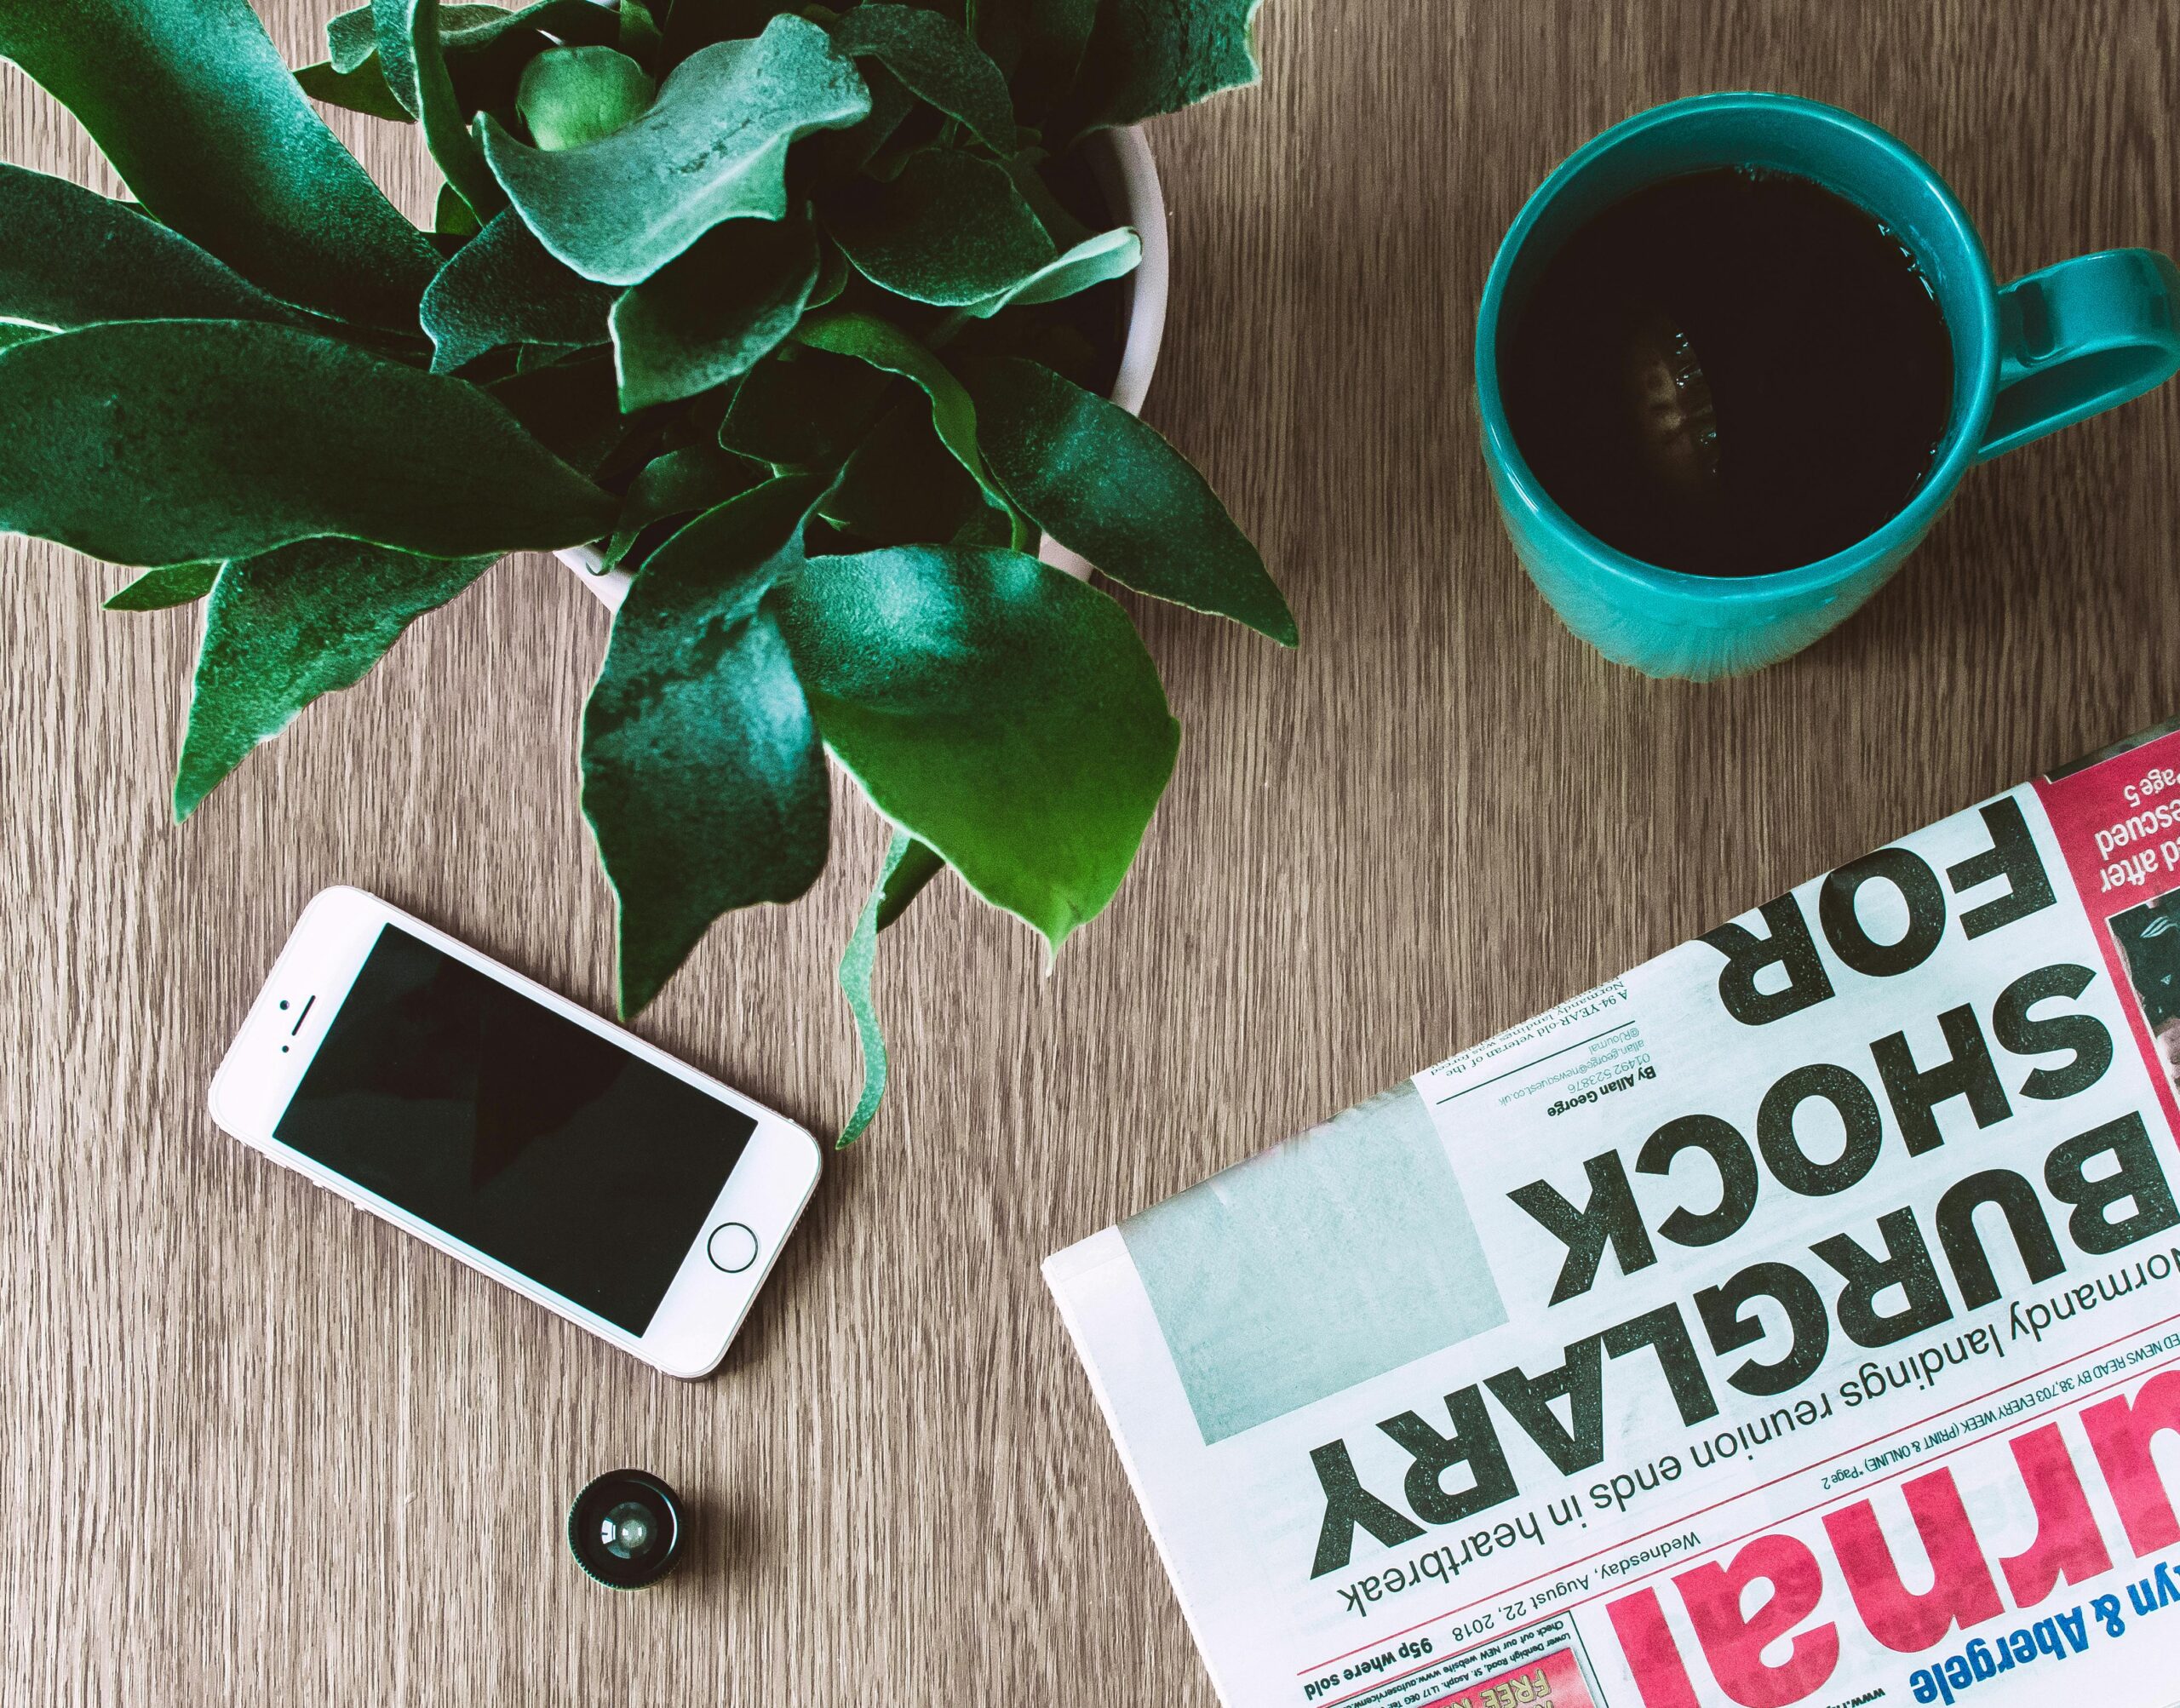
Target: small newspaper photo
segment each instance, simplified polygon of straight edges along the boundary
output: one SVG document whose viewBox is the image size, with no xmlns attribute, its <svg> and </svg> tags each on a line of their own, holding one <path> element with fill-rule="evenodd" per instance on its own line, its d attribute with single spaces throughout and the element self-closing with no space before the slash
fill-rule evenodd
<svg viewBox="0 0 2180 1708">
<path fill-rule="evenodd" d="M 1044 1268 L 1221 1700 L 1236 1708 L 1857 1708 L 1873 1702 L 1994 1708 L 2180 1708 L 2180 737 L 2171 725 L 1977 805 L 1822 876 L 1047 1260 Z"/>
</svg>

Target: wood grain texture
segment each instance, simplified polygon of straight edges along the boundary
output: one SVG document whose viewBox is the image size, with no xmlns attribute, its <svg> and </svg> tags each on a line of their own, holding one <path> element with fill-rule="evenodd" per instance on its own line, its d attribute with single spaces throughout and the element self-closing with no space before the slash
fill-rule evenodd
<svg viewBox="0 0 2180 1708">
<path fill-rule="evenodd" d="M 1757 679 L 1702 688 L 1638 679 L 1574 641 L 1535 596 L 1495 524 L 1477 455 L 1467 343 L 1494 241 L 1549 166 L 1599 128 L 1650 103 L 1716 87 L 1779 88 L 1849 106 L 1899 134 L 1953 183 L 2004 276 L 2106 244 L 2180 249 L 2180 0 L 1274 0 L 1264 16 L 1266 85 L 1153 127 L 1173 214 L 1175 307 L 1148 416 L 1199 462 L 1263 546 L 1304 627 L 1299 656 L 1212 621 L 1133 601 L 1187 732 L 1175 782 L 1117 904 L 1044 977 L 1035 939 L 944 880 L 882 946 L 877 989 L 898 1049 L 892 1100 L 863 1146 L 836 1164 L 723 1373 L 694 1385 L 658 1376 L 225 1139 L 203 1112 L 207 1078 L 303 901 L 331 881 L 370 887 L 592 1005 L 609 1000 L 610 908 L 576 806 L 576 714 L 605 640 L 604 613 L 549 560 L 512 559 L 245 765 L 182 830 L 165 813 L 198 616 L 100 613 L 123 573 L 22 540 L 0 541 L 0 737 L 11 766 L 0 829 L 0 956 L 9 1058 L 0 1086 L 0 1296 L 8 1309 L 0 1486 L 18 1540 L 0 1556 L 0 1691 L 10 1703 L 1209 1705 L 1211 1693 L 1036 1267 L 1044 1254 L 1849 856 L 2180 708 L 2173 561 L 2180 532 L 2180 387 L 1977 472 L 1918 559 L 1845 630 Z M 843 793 L 834 868 L 806 902 L 720 926 L 640 1029 L 821 1130 L 852 1103 L 856 1057 L 830 971 L 882 851 L 878 826 Z M 619 1463 L 658 1470 L 701 1508 L 694 1559 L 667 1588 L 617 1597 L 579 1578 L 557 1536 L 573 1489 Z M 112 189 L 76 126 L 13 69 L 0 68 L 0 156 Z M 331 116 L 412 216 L 433 186 L 412 131 Z M 264 0 L 290 62 L 314 60 L 330 0 Z"/>
</svg>

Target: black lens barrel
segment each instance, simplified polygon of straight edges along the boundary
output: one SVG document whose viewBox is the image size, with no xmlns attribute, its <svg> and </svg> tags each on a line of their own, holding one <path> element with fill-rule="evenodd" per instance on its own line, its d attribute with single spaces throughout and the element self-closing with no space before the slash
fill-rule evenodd
<svg viewBox="0 0 2180 1708">
<path fill-rule="evenodd" d="M 595 1582 L 618 1590 L 637 1590 L 660 1580 L 677 1564 L 686 1530 L 680 1500 L 663 1480 L 636 1469 L 610 1471 L 593 1480 L 577 1494 L 567 1515 L 567 1540 L 577 1562 Z M 628 1547 L 628 1508 L 636 1508 L 645 1533 L 640 1546 Z"/>
</svg>

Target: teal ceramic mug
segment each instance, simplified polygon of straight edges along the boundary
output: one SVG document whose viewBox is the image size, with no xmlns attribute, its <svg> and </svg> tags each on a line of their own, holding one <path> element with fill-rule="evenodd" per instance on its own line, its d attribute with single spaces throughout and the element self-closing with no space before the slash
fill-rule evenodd
<svg viewBox="0 0 2180 1708">
<path fill-rule="evenodd" d="M 1570 628 L 1610 658 L 1654 675 L 1705 679 L 1758 668 L 1800 651 L 1850 615 L 1888 578 L 1925 535 L 1971 466 L 2146 392 L 2180 370 L 2180 269 L 2155 251 L 2121 249 L 2078 257 L 1997 287 L 1975 230 L 1942 180 L 1899 140 L 1850 113 L 1793 96 L 1732 92 L 1681 100 L 1636 115 L 1596 138 L 1558 167 L 1531 198 L 1503 241 L 1488 278 L 1478 319 L 1475 360 L 1484 453 L 1506 526 L 1531 578 Z M 1743 578 L 1678 573 L 1618 552 L 1576 524 L 1542 488 L 1517 451 L 1499 388 L 1501 335 L 1542 265 L 1575 231 L 1609 204 L 1660 180 L 1724 166 L 1768 169 L 1809 178 L 1862 207 L 1899 235 L 1931 284 L 1953 343 L 1952 415 L 1931 469 L 1907 507 L 1852 547 L 1801 567 Z M 1873 407 L 1883 407 L 1882 379 L 1873 381 Z"/>
</svg>

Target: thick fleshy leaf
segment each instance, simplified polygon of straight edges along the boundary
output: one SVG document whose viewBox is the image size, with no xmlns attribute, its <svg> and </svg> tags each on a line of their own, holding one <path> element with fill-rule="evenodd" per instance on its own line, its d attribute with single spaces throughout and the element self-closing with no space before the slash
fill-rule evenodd
<svg viewBox="0 0 2180 1708">
<path fill-rule="evenodd" d="M 632 429 L 619 412 L 612 366 L 605 351 L 600 351 L 570 359 L 548 361 L 491 383 L 485 389 L 512 414 L 521 426 L 554 455 L 587 476 L 596 477 Z"/>
<path fill-rule="evenodd" d="M 516 104 L 537 148 L 558 151 L 600 140 L 626 126 L 648 109 L 657 91 L 654 79 L 634 60 L 614 49 L 601 47 L 565 47 L 549 49 L 533 59 L 523 73 Z"/>
<path fill-rule="evenodd" d="M 641 0 L 619 0 L 617 48 L 647 69 L 657 70 L 663 44 L 663 32 L 650 7 Z M 663 12 L 668 0 L 657 0 L 660 11 Z"/>
<path fill-rule="evenodd" d="M 1132 124 L 1148 117 L 1176 112 L 1221 90 L 1254 83 L 1260 74 L 1255 50 L 1255 20 L 1262 0 L 1103 0 L 1070 103 L 1074 130 Z"/>
<path fill-rule="evenodd" d="M 1023 149 L 1003 163 L 1013 181 L 1062 254 L 1090 239 L 1094 233 L 1061 202 L 1045 175 L 1053 158 L 1050 152 L 1038 146 Z"/>
<path fill-rule="evenodd" d="M 911 115 L 921 110 L 916 98 L 880 60 L 864 60 L 858 67 L 871 98 L 871 108 L 865 117 L 848 128 L 807 138 L 798 152 L 798 164 L 812 186 L 834 186 L 857 176 Z"/>
<path fill-rule="evenodd" d="M 844 13 L 831 29 L 835 43 L 852 57 L 877 59 L 909 90 L 928 105 L 962 122 L 985 145 L 1003 157 L 1015 147 L 1015 117 L 1005 76 L 956 20 L 922 7 L 867 0 Z"/>
<path fill-rule="evenodd" d="M 552 455 L 482 391 L 321 336 L 263 324 L 228 321 L 156 321 L 96 325 L 14 346 L 0 357 L 0 528 L 54 540 L 115 563 L 145 565 L 252 555 L 300 538 L 335 534 L 442 556 L 578 544 L 610 527 L 615 502 Z"/>
<path fill-rule="evenodd" d="M 60 179 L 10 165 L 0 168 L 0 318 L 58 330 L 112 321 L 173 318 L 228 318 L 301 324 L 308 318 L 251 284 L 197 245 L 133 207 Z"/>
<path fill-rule="evenodd" d="M 993 467 L 1015 502 L 1054 539 L 1086 558 L 1107 575 L 1139 592 L 1235 619 L 1288 646 L 1299 639 L 1292 613 L 1259 555 L 1198 473 L 1152 428 L 1111 403 L 1033 362 L 1011 358 L 978 373 L 975 394 L 982 413 L 985 450 Z"/>
<path fill-rule="evenodd" d="M 678 63 L 713 43 L 758 37 L 774 17 L 784 13 L 799 13 L 804 9 L 791 0 L 669 0 L 663 19 L 665 43 L 663 57 L 668 63 Z"/>
<path fill-rule="evenodd" d="M 217 560 L 176 565 L 148 570 L 103 602 L 106 610 L 122 611 L 146 611 L 169 609 L 198 601 L 209 593 L 221 566 Z"/>
<path fill-rule="evenodd" d="M 977 26 L 979 38 L 1006 71 L 1018 111 L 1041 115 L 1050 112 L 1073 84 L 1095 20 L 1099 0 L 983 0 L 978 9 Z"/>
<path fill-rule="evenodd" d="M 931 405 L 932 426 L 941 441 L 1003 514 L 1013 514 L 1005 492 L 991 479 L 979 451 L 976 410 L 969 393 L 945 365 L 923 345 L 888 321 L 859 311 L 829 311 L 806 320 L 795 330 L 797 341 L 817 349 L 862 360 L 885 371 L 909 378 L 925 392 Z"/>
<path fill-rule="evenodd" d="M 628 411 L 696 395 L 747 372 L 792 331 L 818 279 L 819 258 L 815 229 L 806 222 L 742 219 L 723 222 L 648 280 L 628 290 L 612 306 L 611 324 L 619 377 L 621 406 Z"/>
<path fill-rule="evenodd" d="M 372 0 L 379 61 L 390 91 L 400 103 L 418 115 L 430 152 L 446 178 L 480 220 L 488 220 L 506 206 L 506 198 L 487 164 L 457 95 L 441 40 L 439 0 Z"/>
<path fill-rule="evenodd" d="M 820 511 L 824 519 L 871 545 L 942 543 L 1010 544 L 1013 536 L 1008 519 L 991 507 L 985 496 L 933 431 L 928 404 L 919 398 L 902 402 L 882 416 L 850 456 Z"/>
<path fill-rule="evenodd" d="M 782 219 L 788 209 L 784 175 L 789 146 L 804 134 L 853 124 L 869 112 L 869 97 L 852 64 L 814 24 L 786 16 L 775 19 L 755 41 L 725 42 L 701 50 L 671 72 L 647 113 L 616 134 L 588 146 L 550 152 L 518 142 L 489 112 L 480 119 L 485 154 L 510 197 L 548 249 L 584 276 L 609 284 L 632 285 L 648 278 L 721 221 L 737 217 Z"/>
<path fill-rule="evenodd" d="M 420 320 L 434 343 L 433 370 L 452 371 L 493 349 L 510 345 L 536 344 L 579 347 L 609 341 L 607 318 L 615 293 L 571 272 L 546 251 L 513 209 L 504 209 L 444 266 L 422 297 Z"/>
<path fill-rule="evenodd" d="M 913 154 L 892 184 L 861 180 L 829 198 L 823 209 L 828 229 L 858 270 L 887 290 L 914 301 L 951 307 L 980 302 L 1022 283 L 1058 258 L 1052 241 L 1002 165 L 957 149 L 929 148 Z"/>
<path fill-rule="evenodd" d="M 570 44 L 611 44 L 617 40 L 619 28 L 615 9 L 588 0 L 547 0 L 519 11 L 456 1 L 440 6 L 439 39 L 464 117 L 485 110 L 504 112 L 512 106 L 521 74 L 530 60 L 557 42 Z M 331 62 L 336 71 L 385 70 L 376 66 L 376 39 L 370 5 L 332 18 L 326 27 Z M 414 98 L 415 91 L 388 89 L 398 104 Z"/>
<path fill-rule="evenodd" d="M 174 815 L 181 821 L 256 747 L 282 731 L 306 705 L 323 694 L 351 686 L 379 661 L 413 619 L 456 597 L 496 560 L 490 555 L 451 559 L 422 557 L 346 540 L 301 541 L 257 556 L 230 561 L 220 570 L 208 605 L 191 708 L 174 792 Z"/>
<path fill-rule="evenodd" d="M 1087 238 L 1015 285 L 981 302 L 967 306 L 960 312 L 968 317 L 988 318 L 1012 305 L 1027 306 L 1060 300 L 1133 272 L 1140 263 L 1142 249 L 1139 236 L 1130 227 L 1119 227 Z"/>
<path fill-rule="evenodd" d="M 719 443 L 731 451 L 783 467 L 816 468 L 835 466 L 846 457 L 877 420 L 889 381 L 886 375 L 863 362 L 811 352 L 789 345 L 760 364 L 744 378 L 722 423 Z"/>
<path fill-rule="evenodd" d="M 341 72 L 329 61 L 299 67 L 294 75 L 306 95 L 323 103 L 393 122 L 413 122 L 413 116 L 402 106 L 387 83 L 375 56 L 354 70 Z"/>
<path fill-rule="evenodd" d="M 932 848 L 911 839 L 909 845 L 898 859 L 888 858 L 888 867 L 876 889 L 875 930 L 883 932 L 902 915 L 933 879 L 946 868 L 944 861 Z"/>
<path fill-rule="evenodd" d="M 511 30 L 527 27 L 524 16 L 496 5 L 463 3 L 457 2 L 442 6 L 440 25 L 443 38 L 450 54 L 477 47 Z M 360 68 L 373 58 L 377 52 L 376 25 L 372 5 L 367 3 L 333 16 L 325 26 L 330 62 L 337 72 L 348 72 Z M 574 4 L 590 5 L 593 0 L 562 0 L 559 9 L 565 10 Z M 545 8 L 531 8 L 531 13 L 542 12 Z"/>
<path fill-rule="evenodd" d="M 138 199 L 163 222 L 215 255 L 262 289 L 313 309 L 387 328 L 413 327 L 416 304 L 438 261 L 428 242 L 401 216 L 319 118 L 245 0 L 39 0 L 0 6 L 0 56 L 14 60 L 77 115 Z"/>
<path fill-rule="evenodd" d="M 442 183 L 435 199 L 433 225 L 434 242 L 445 252 L 448 261 L 459 252 L 464 240 L 477 235 L 482 228 L 473 210 L 450 184 Z"/>
<path fill-rule="evenodd" d="M 764 467 L 710 444 L 686 446 L 659 456 L 644 467 L 629 487 L 604 556 L 609 567 L 620 565 L 645 532 L 676 516 L 693 516 L 763 483 L 770 473 Z"/>
<path fill-rule="evenodd" d="M 872 989 L 877 937 L 944 865 L 937 853 L 902 830 L 894 830 L 879 880 L 859 917 L 839 966 L 838 981 L 854 1018 L 863 1066 L 863 1082 L 856 1106 L 836 1141 L 836 1149 L 846 1149 L 868 1128 L 881 1102 L 889 1074 L 882 1029 L 876 1017 Z"/>
<path fill-rule="evenodd" d="M 981 897 L 1034 926 L 1054 949 L 1105 905 L 1123 878 L 1173 765 L 1179 737 L 1155 668 L 1124 611 L 1104 594 L 1024 554 L 1000 549 L 915 546 L 812 559 L 776 594 L 782 628 L 823 742 L 885 816 L 938 852 Z"/>
<path fill-rule="evenodd" d="M 704 514 L 653 553 L 629 588 L 583 718 L 582 802 L 620 903 L 618 999 L 624 1015 L 645 1007 L 720 914 L 760 901 L 791 902 L 816 880 L 826 859 L 829 803 L 823 765 L 812 717 L 772 615 L 760 604 L 777 576 L 800 561 L 799 535 L 819 483 L 796 477 L 769 482 Z"/>
<path fill-rule="evenodd" d="M 806 312 L 829 305 L 839 297 L 853 275 L 853 271 L 836 245 L 820 232 L 818 238 L 819 261 L 818 278 L 806 306 Z"/>
</svg>

